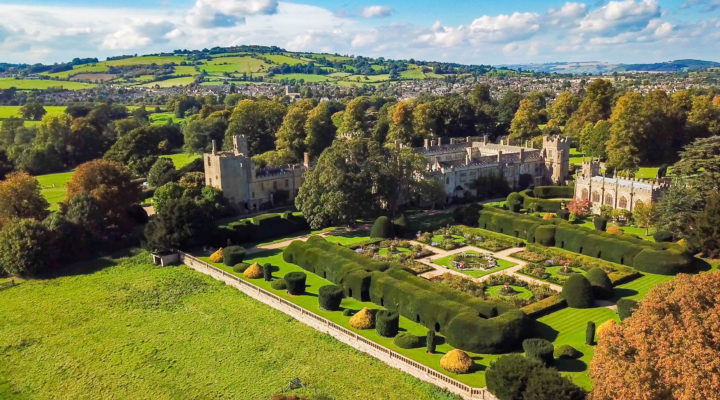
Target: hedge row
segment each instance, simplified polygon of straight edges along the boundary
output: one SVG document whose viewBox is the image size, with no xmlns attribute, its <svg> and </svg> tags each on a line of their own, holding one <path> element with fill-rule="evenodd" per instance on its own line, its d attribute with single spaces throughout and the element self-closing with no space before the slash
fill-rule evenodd
<svg viewBox="0 0 720 400">
<path fill-rule="evenodd" d="M 574 186 L 538 186 L 533 189 L 533 196 L 541 199 L 556 198 L 574 198 Z"/>
<path fill-rule="evenodd" d="M 258 242 L 298 232 L 309 230 L 309 226 L 304 218 L 300 216 L 295 216 L 289 213 L 282 214 L 267 214 L 235 222 L 217 227 L 213 241 L 215 246 L 222 246 L 226 244 L 228 240 L 234 244 L 241 244 L 247 242 Z"/>
<path fill-rule="evenodd" d="M 673 275 L 689 269 L 694 259 L 682 247 L 671 243 L 652 243 L 628 236 L 618 236 L 577 226 L 560 219 L 544 220 L 492 207 L 484 207 L 480 212 L 479 227 L 521 238 L 533 243 L 558 247 L 576 253 L 609 261 L 615 263 L 630 266 L 644 272 L 667 275 Z"/>
<path fill-rule="evenodd" d="M 551 212 L 555 213 L 562 209 L 563 201 L 559 200 L 550 200 L 537 197 L 534 197 L 533 190 L 528 189 L 522 191 L 518 193 L 523 199 L 523 208 L 528 209 L 532 209 L 538 212 Z"/>
<path fill-rule="evenodd" d="M 372 260 L 344 247 L 333 244 L 320 237 L 313 236 L 307 242 L 295 241 L 282 252 L 284 260 L 323 277 L 342 287 L 346 296 L 363 301 L 370 301 L 434 330 L 444 334 L 448 343 L 457 348 L 480 353 L 501 353 L 515 348 L 528 334 L 530 321 L 524 313 L 508 304 L 485 301 L 426 280 L 405 271 L 400 265 Z"/>
<path fill-rule="evenodd" d="M 521 309 L 524 313 L 530 317 L 537 318 L 551 313 L 558 310 L 566 307 L 567 303 L 561 294 L 556 294 L 523 307 Z"/>
</svg>

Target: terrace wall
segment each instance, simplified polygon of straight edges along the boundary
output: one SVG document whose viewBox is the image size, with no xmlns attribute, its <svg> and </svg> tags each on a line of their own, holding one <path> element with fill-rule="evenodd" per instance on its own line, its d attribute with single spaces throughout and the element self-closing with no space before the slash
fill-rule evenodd
<svg viewBox="0 0 720 400">
<path fill-rule="evenodd" d="M 363 337 L 337 324 L 307 310 L 272 293 L 222 270 L 186 253 L 178 251 L 180 261 L 192 269 L 209 276 L 239 290 L 245 294 L 274 308 L 317 330 L 330 335 L 336 339 L 382 361 L 388 365 L 411 375 L 419 379 L 445 389 L 462 397 L 469 400 L 498 400 L 486 388 L 475 388 L 458 381 Z"/>
</svg>

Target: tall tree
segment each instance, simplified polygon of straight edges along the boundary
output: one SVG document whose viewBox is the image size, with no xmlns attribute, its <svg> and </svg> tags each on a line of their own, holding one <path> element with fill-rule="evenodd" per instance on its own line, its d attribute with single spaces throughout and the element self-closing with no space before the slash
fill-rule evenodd
<svg viewBox="0 0 720 400">
<path fill-rule="evenodd" d="M 580 143 L 582 151 L 585 155 L 602 159 L 607 159 L 606 144 L 610 137 L 610 130 L 612 125 L 609 121 L 601 120 L 594 124 L 588 122 L 581 132 L 580 135 Z"/>
<path fill-rule="evenodd" d="M 421 103 L 416 106 L 413 111 L 413 130 L 418 138 L 428 138 L 437 134 L 437 126 L 438 122 L 436 116 L 436 110 L 433 108 L 432 103 Z"/>
<path fill-rule="evenodd" d="M 27 120 L 39 121 L 45 116 L 47 112 L 44 107 L 40 104 L 35 102 L 29 102 L 20 108 L 20 113 L 23 118 Z"/>
<path fill-rule="evenodd" d="M 392 110 L 392 115 L 388 139 L 391 141 L 398 140 L 402 143 L 406 144 L 413 143 L 416 137 L 413 125 L 413 110 L 415 105 L 412 99 L 404 100 L 397 103 Z"/>
<path fill-rule="evenodd" d="M 549 120 L 547 125 L 550 126 L 564 127 L 571 116 L 578 106 L 579 101 L 577 97 L 568 91 L 564 91 L 557 95 L 554 101 L 548 109 L 548 114 Z"/>
<path fill-rule="evenodd" d="M 609 80 L 599 79 L 595 79 L 587 86 L 585 94 L 577 109 L 572 115 L 568 121 L 564 133 L 569 136 L 576 137 L 587 122 L 593 123 L 610 117 L 612 108 L 615 90 L 612 84 Z"/>
<path fill-rule="evenodd" d="M 638 201 L 635 205 L 633 212 L 633 218 L 638 227 L 645 228 L 645 235 L 648 235 L 649 228 L 655 224 L 657 220 L 658 216 L 657 207 L 654 203 L 645 204 L 644 202 Z"/>
<path fill-rule="evenodd" d="M 184 149 L 186 152 L 200 154 L 206 152 L 210 152 L 212 147 L 212 141 L 215 140 L 218 148 L 222 148 L 224 136 L 228 126 L 228 119 L 220 116 L 210 116 L 204 119 L 200 118 L 196 118 L 188 121 L 183 130 L 184 138 Z"/>
<path fill-rule="evenodd" d="M 306 148 L 305 142 L 307 134 L 305 128 L 309 113 L 314 107 L 312 99 L 304 99 L 293 104 L 285 115 L 281 126 L 276 134 L 276 149 L 280 152 L 290 153 L 292 161 L 301 161 Z"/>
<path fill-rule="evenodd" d="M 610 326 L 600 332 L 596 349 L 590 365 L 590 376 L 593 382 L 592 400 L 677 399 L 688 400 L 716 398 L 720 388 L 720 381 L 717 377 L 720 370 L 720 341 L 718 337 L 720 324 L 720 271 L 694 275 L 680 274 L 674 279 L 656 286 L 650 290 L 631 317 L 624 320 L 622 324 L 611 322 Z"/>
<path fill-rule="evenodd" d="M 41 195 L 40 186 L 37 179 L 23 172 L 16 172 L 8 175 L 6 179 L 0 182 L 0 227 L 10 220 L 27 218 L 41 220 L 45 218 L 48 212 L 47 209 L 49 205 L 46 199 Z"/>
<path fill-rule="evenodd" d="M 270 100 L 252 100 L 246 99 L 238 102 L 232 113 L 223 145 L 224 149 L 232 149 L 232 136 L 239 135 L 246 135 L 248 142 L 248 148 L 250 155 L 255 155 L 274 149 L 274 144 L 275 134 L 281 126 L 287 108 L 281 102 Z"/>
<path fill-rule="evenodd" d="M 428 160 L 408 147 L 399 148 L 391 147 L 385 149 L 387 162 L 384 162 L 381 169 L 381 174 L 382 178 L 379 187 L 379 193 L 383 195 L 386 205 L 392 217 L 396 216 L 399 206 L 412 199 L 416 199 L 422 196 L 422 183 L 426 178 L 425 173 L 427 169 Z"/>
<path fill-rule="evenodd" d="M 46 247 L 49 238 L 48 231 L 42 223 L 33 219 L 18 219 L 4 225 L 0 231 L 0 270 L 4 270 L 7 274 L 19 276 L 31 276 L 46 266 L 48 250 Z"/>
<path fill-rule="evenodd" d="M 338 132 L 342 134 L 359 134 L 364 136 L 368 136 L 372 120 L 367 113 L 371 105 L 367 97 L 362 96 L 353 99 L 347 103 L 346 108 L 343 114 L 343 119 L 339 128 Z"/>
<path fill-rule="evenodd" d="M 720 135 L 720 106 L 713 104 L 711 96 L 697 96 L 693 99 L 691 111 L 689 112 L 687 121 L 688 125 L 688 142 L 698 138 Z"/>
<path fill-rule="evenodd" d="M 541 110 L 537 102 L 528 98 L 520 101 L 520 104 L 511 123 L 510 132 L 510 138 L 514 139 L 527 140 L 540 135 L 541 132 L 539 128 L 540 119 L 539 115 Z"/>
<path fill-rule="evenodd" d="M 329 147 L 332 143 L 336 136 L 336 129 L 332 121 L 332 109 L 329 101 L 323 101 L 309 112 L 305 126 L 306 135 L 305 140 L 305 145 L 308 152 L 312 159 L 317 159 L 325 148 Z"/>
<path fill-rule="evenodd" d="M 638 143 L 641 139 L 645 121 L 642 114 L 643 108 L 643 98 L 639 93 L 633 92 L 629 92 L 618 99 L 617 103 L 610 119 L 612 125 L 610 129 L 610 137 L 606 143 L 607 161 L 607 165 L 617 170 L 626 174 L 631 174 L 637 171 L 640 161 Z"/>
</svg>

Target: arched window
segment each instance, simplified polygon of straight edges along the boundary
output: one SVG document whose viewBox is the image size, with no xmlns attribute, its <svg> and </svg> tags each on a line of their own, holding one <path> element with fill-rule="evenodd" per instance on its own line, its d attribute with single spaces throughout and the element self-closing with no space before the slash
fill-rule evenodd
<svg viewBox="0 0 720 400">
<path fill-rule="evenodd" d="M 584 200 L 585 199 L 589 199 L 589 196 L 588 189 L 584 188 L 582 190 L 582 194 L 581 198 Z"/>
<path fill-rule="evenodd" d="M 595 191 L 592 194 L 592 202 L 600 202 L 600 196 L 599 192 Z"/>
<path fill-rule="evenodd" d="M 628 205 L 628 202 L 626 197 L 625 196 L 621 196 L 619 200 L 619 207 L 622 208 L 627 209 Z"/>
<path fill-rule="evenodd" d="M 611 194 L 607 194 L 605 200 L 605 204 L 611 206 L 613 205 L 613 198 Z"/>
</svg>

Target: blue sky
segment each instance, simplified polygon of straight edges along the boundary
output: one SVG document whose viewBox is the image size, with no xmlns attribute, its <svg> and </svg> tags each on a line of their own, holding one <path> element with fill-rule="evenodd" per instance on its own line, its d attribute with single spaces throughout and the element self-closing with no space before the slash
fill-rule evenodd
<svg viewBox="0 0 720 400">
<path fill-rule="evenodd" d="M 0 0 L 0 62 L 61 62 L 76 57 L 104 57 L 118 55 L 244 44 L 276 45 L 294 51 L 325 51 L 359 55 L 489 64 L 565 61 L 650 62 L 684 58 L 696 58 L 720 61 L 720 0 L 655 0 L 575 1 L 461 0 L 443 2 L 435 0 L 396 1 L 324 0 L 128 0 L 109 2 L 82 0 L 43 0 L 27 2 Z"/>
</svg>

